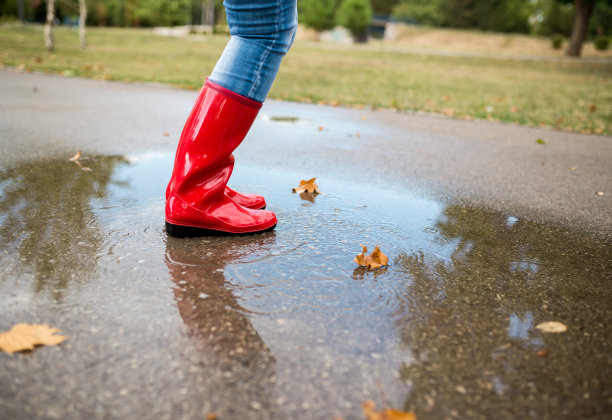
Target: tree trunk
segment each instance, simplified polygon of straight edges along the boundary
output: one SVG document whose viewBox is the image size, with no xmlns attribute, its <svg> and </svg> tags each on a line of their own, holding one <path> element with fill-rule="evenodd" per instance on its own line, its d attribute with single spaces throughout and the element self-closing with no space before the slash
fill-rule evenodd
<svg viewBox="0 0 612 420">
<path fill-rule="evenodd" d="M 21 23 L 24 23 L 24 0 L 18 0 L 18 17 Z"/>
<path fill-rule="evenodd" d="M 87 46 L 86 33 L 87 5 L 85 0 L 79 0 L 79 35 L 81 46 L 84 50 Z"/>
<path fill-rule="evenodd" d="M 215 4 L 214 0 L 207 0 L 202 2 L 202 16 L 201 25 L 208 25 L 212 28 L 214 25 L 214 10 Z"/>
<path fill-rule="evenodd" d="M 581 55 L 581 51 L 588 25 L 594 6 L 596 0 L 575 0 L 574 5 L 574 21 L 570 43 L 570 44 L 566 53 L 567 56 L 578 57 Z"/>
<path fill-rule="evenodd" d="M 47 8 L 46 21 L 45 25 L 44 32 L 45 43 L 48 51 L 54 51 L 54 36 L 53 29 L 55 18 L 55 0 L 47 0 Z"/>
</svg>

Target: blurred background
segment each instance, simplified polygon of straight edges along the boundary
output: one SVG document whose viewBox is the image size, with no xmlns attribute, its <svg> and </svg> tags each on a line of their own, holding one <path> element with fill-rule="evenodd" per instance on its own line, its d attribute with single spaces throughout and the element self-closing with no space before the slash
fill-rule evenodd
<svg viewBox="0 0 612 420">
<path fill-rule="evenodd" d="M 340 106 L 394 109 L 400 112 L 425 112 L 466 119 L 474 118 L 598 134 L 612 134 L 612 52 L 609 46 L 612 36 L 612 0 L 299 0 L 299 29 L 295 45 L 286 58 L 270 96 L 276 99 Z M 0 66 L 25 71 L 41 71 L 108 80 L 157 82 L 197 90 L 213 67 L 229 37 L 222 0 L 0 0 Z"/>
</svg>

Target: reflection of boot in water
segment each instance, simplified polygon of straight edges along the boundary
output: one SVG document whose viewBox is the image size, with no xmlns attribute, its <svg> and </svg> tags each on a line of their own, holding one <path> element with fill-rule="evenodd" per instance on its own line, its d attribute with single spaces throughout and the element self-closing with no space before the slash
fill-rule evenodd
<svg viewBox="0 0 612 420">
<path fill-rule="evenodd" d="M 264 409 L 272 409 L 272 393 L 274 386 L 275 360 L 272 354 L 245 314 L 246 310 L 240 305 L 223 273 L 226 264 L 246 256 L 274 241 L 273 233 L 255 237 L 243 237 L 216 239 L 204 242 L 198 239 L 176 239 L 168 236 L 166 247 L 166 263 L 175 286 L 174 293 L 181 318 L 187 326 L 197 350 L 198 364 L 203 367 L 205 376 L 211 384 L 214 395 L 205 396 L 215 412 L 233 418 L 250 418 L 253 414 L 252 405 L 254 401 Z"/>
</svg>

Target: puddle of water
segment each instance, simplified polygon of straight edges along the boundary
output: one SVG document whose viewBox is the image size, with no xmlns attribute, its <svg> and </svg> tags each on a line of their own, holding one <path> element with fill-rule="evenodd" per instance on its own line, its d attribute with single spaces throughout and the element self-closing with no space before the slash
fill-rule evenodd
<svg viewBox="0 0 612 420">
<path fill-rule="evenodd" d="M 300 180 L 314 176 L 238 166 L 232 178 L 234 188 L 263 193 L 280 221 L 276 231 L 248 237 L 175 239 L 163 232 L 163 194 L 172 163 L 172 154 L 150 154 L 130 157 L 98 157 L 85 161 L 88 172 L 67 161 L 40 161 L 2 170 L 0 177 L 0 331 L 18 322 L 43 322 L 58 326 L 72 337 L 60 347 L 42 349 L 30 356 L 2 356 L 0 404 L 17 417 L 108 415 L 115 417 L 199 418 L 212 411 L 224 418 L 362 418 L 361 403 L 367 399 L 416 412 L 418 419 L 507 417 L 514 418 L 602 417 L 612 409 L 612 363 L 610 246 L 551 226 L 534 224 L 508 215 L 440 203 L 401 192 L 318 177 L 317 182 L 323 194 L 303 196 L 290 193 Z M 370 272 L 356 266 L 352 258 L 361 252 L 360 243 L 372 250 L 378 243 L 391 260 L 389 267 Z M 548 320 L 563 321 L 570 329 L 563 335 L 543 335 L 534 326 Z"/>
<path fill-rule="evenodd" d="M 269 120 L 277 122 L 296 123 L 302 119 L 297 117 L 281 116 L 271 116 L 270 115 Z"/>
</svg>

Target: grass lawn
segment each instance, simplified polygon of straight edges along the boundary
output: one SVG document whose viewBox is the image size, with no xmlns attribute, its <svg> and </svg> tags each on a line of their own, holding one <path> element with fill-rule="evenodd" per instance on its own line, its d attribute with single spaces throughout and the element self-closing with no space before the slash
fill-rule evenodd
<svg viewBox="0 0 612 420">
<path fill-rule="evenodd" d="M 591 133 L 612 134 L 612 62 L 582 62 L 578 60 L 538 61 L 515 58 L 510 59 L 438 56 L 403 52 L 399 49 L 387 50 L 379 44 L 360 46 L 344 46 L 306 41 L 297 41 L 283 64 L 270 96 L 278 99 L 329 104 L 339 106 L 393 108 L 400 110 L 416 110 L 443 114 L 457 118 L 482 118 L 531 125 L 545 125 L 560 129 Z M 76 30 L 56 27 L 56 52 L 50 53 L 44 48 L 42 26 L 0 25 L 0 64 L 6 67 L 112 80 L 159 82 L 192 89 L 200 87 L 206 75 L 210 73 L 227 40 L 226 36 L 191 36 L 184 38 L 172 38 L 155 35 L 146 30 L 130 29 L 88 28 L 88 50 L 80 49 Z"/>
</svg>

